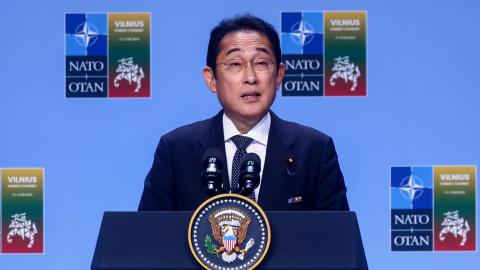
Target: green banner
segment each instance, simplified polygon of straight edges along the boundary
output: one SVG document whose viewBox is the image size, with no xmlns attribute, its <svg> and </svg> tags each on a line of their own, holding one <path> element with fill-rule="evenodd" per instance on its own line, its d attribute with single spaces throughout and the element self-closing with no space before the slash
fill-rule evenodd
<svg viewBox="0 0 480 270">
<path fill-rule="evenodd" d="M 366 30 L 366 12 L 325 12 L 325 82 L 325 96 L 367 96 L 367 85 Z"/>
<path fill-rule="evenodd" d="M 108 13 L 108 46 L 109 54 L 108 58 L 109 72 L 109 97 L 150 97 L 150 19 L 150 13 Z"/>
<path fill-rule="evenodd" d="M 1 194 L 2 204 L 2 210 L 1 214 L 2 218 L 2 253 L 44 253 L 44 168 L 9 168 L 1 170 L 2 190 Z"/>
<path fill-rule="evenodd" d="M 476 204 L 475 192 L 476 190 L 476 166 L 434 166 L 434 250 L 439 251 L 474 251 L 476 247 Z"/>
</svg>

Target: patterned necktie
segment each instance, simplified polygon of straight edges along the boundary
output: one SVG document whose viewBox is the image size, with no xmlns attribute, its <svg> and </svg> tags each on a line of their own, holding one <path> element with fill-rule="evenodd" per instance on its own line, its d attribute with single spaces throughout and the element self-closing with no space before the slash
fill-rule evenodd
<svg viewBox="0 0 480 270">
<path fill-rule="evenodd" d="M 232 165 L 232 183 L 231 187 L 232 191 L 238 189 L 239 185 L 239 179 L 241 167 L 241 164 L 246 154 L 247 154 L 246 149 L 250 144 L 253 140 L 253 139 L 245 136 L 238 135 L 231 137 L 231 139 L 235 144 L 237 149 L 234 155 Z M 249 196 L 249 198 L 255 201 L 255 196 L 253 191 Z"/>
</svg>

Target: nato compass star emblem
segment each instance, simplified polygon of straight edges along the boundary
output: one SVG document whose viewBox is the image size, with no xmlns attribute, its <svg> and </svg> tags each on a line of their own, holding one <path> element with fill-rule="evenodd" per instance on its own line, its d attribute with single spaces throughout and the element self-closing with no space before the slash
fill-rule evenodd
<svg viewBox="0 0 480 270">
<path fill-rule="evenodd" d="M 400 192 L 405 199 L 409 200 L 412 208 L 413 208 L 413 201 L 418 198 L 422 196 L 425 187 L 421 179 L 420 178 L 413 175 L 410 175 L 402 180 L 399 187 L 400 191 Z"/>
<path fill-rule="evenodd" d="M 313 40 L 314 36 L 313 37 L 314 32 L 315 34 L 313 26 L 307 22 L 306 23 L 303 19 L 292 26 L 290 36 L 291 34 L 292 39 L 295 43 L 299 44 L 302 46 L 309 43 Z"/>
<path fill-rule="evenodd" d="M 193 215 L 189 224 L 188 239 L 190 248 L 192 253 L 199 264 L 206 269 L 236 270 L 243 269 L 254 269 L 259 265 L 265 256 L 269 248 L 271 232 L 268 220 L 262 209 L 253 201 L 243 196 L 236 194 L 221 194 L 209 199 L 199 206 Z"/>
<path fill-rule="evenodd" d="M 78 44 L 86 48 L 93 45 L 97 41 L 98 37 L 99 34 L 97 29 L 93 24 L 86 22 L 82 24 L 81 24 L 76 28 L 74 36 Z"/>
</svg>

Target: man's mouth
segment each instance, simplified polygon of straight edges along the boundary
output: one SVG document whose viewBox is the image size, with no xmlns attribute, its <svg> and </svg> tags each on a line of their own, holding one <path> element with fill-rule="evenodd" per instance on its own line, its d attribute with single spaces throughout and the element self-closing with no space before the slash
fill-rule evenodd
<svg viewBox="0 0 480 270">
<path fill-rule="evenodd" d="M 242 98 L 248 101 L 254 101 L 258 99 L 260 97 L 260 93 L 256 92 L 248 92 L 250 93 L 246 93 L 240 96 L 242 97 Z"/>
</svg>

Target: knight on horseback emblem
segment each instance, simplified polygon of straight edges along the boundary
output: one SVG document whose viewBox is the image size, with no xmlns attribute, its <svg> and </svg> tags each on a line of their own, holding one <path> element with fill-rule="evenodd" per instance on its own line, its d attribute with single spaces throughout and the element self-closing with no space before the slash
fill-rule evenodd
<svg viewBox="0 0 480 270">
<path fill-rule="evenodd" d="M 35 240 L 35 236 L 38 232 L 35 224 L 31 220 L 27 220 L 25 212 L 20 214 L 15 214 L 12 216 L 12 220 L 9 226 L 10 230 L 7 236 L 7 243 L 11 244 L 13 241 L 13 237 L 17 235 L 21 237 L 23 241 L 26 237 L 29 241 L 28 248 L 32 248 Z"/>
<path fill-rule="evenodd" d="M 134 92 L 139 92 L 142 85 L 141 82 L 145 76 L 142 68 L 138 65 L 133 63 L 133 56 L 128 58 L 123 58 L 119 60 L 118 59 L 119 65 L 116 70 L 118 74 L 114 80 L 114 86 L 118 88 L 120 85 L 119 81 L 126 80 L 130 85 L 132 82 L 137 84 Z"/>
<path fill-rule="evenodd" d="M 459 210 L 456 211 L 451 211 L 444 213 L 444 219 L 441 224 L 442 228 L 443 227 L 439 234 L 440 241 L 445 241 L 446 235 L 451 234 L 456 238 L 460 236 L 462 240 L 459 245 L 463 247 L 468 239 L 466 234 L 470 231 L 470 227 L 468 221 L 463 219 L 459 215 Z"/>
<path fill-rule="evenodd" d="M 343 79 L 345 83 L 352 82 L 352 87 L 351 85 L 350 91 L 355 91 L 357 84 L 357 80 L 361 75 L 359 67 L 349 61 L 349 56 L 342 57 L 338 57 L 334 59 L 335 61 L 334 65 L 331 71 L 334 72 L 330 78 L 330 85 L 335 86 L 337 78 Z"/>
</svg>

